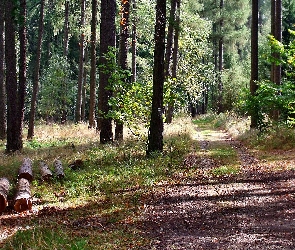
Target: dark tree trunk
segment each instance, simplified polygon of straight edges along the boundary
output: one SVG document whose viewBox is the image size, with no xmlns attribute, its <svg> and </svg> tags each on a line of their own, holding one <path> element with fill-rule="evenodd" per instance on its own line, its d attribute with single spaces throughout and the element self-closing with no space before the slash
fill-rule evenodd
<svg viewBox="0 0 295 250">
<path fill-rule="evenodd" d="M 280 42 L 282 42 L 282 0 L 276 0 L 275 15 L 275 31 L 274 35 L 276 39 Z M 278 85 L 282 84 L 281 83 L 281 65 L 276 65 L 275 67 L 275 71 L 274 82 Z M 281 55 L 277 54 L 276 53 L 275 57 L 279 60 Z"/>
<path fill-rule="evenodd" d="M 5 94 L 5 90 L 4 71 L 4 10 L 4 2 L 6 1 L 1 0 L 0 3 L 0 9 L 3 11 L 0 11 L 0 140 L 4 140 L 6 137 L 6 108 L 5 99 L 6 101 Z"/>
<path fill-rule="evenodd" d="M 23 146 L 22 137 L 22 128 L 19 128 L 18 105 L 18 86 L 17 82 L 16 61 L 15 31 L 16 31 L 14 15 L 14 11 L 16 7 L 14 4 L 14 1 L 5 1 L 5 50 L 6 72 L 6 82 L 7 104 L 7 138 L 6 151 L 11 152 L 21 150 Z"/>
<path fill-rule="evenodd" d="M 18 94 L 18 101 L 17 99 L 18 106 L 17 121 L 17 125 L 19 133 L 20 140 L 22 141 L 23 129 L 22 131 L 24 116 L 25 104 L 25 100 L 27 81 L 27 75 L 26 77 L 27 69 L 27 61 L 26 57 L 27 49 L 27 38 L 26 21 L 27 11 L 26 4 L 26 0 L 21 0 L 20 3 L 20 13 L 21 19 L 19 22 L 19 43 L 20 41 L 19 50 L 19 73 Z"/>
<path fill-rule="evenodd" d="M 86 97 L 87 79 L 88 71 L 86 67 L 84 69 L 83 79 L 82 94 L 81 112 L 81 120 L 84 121 L 85 121 L 86 117 L 86 109 L 85 111 L 86 105 Z M 87 64 L 89 59 L 88 46 L 86 46 L 85 51 L 85 64 Z"/>
<path fill-rule="evenodd" d="M 100 36 L 100 65 L 106 66 L 106 58 L 104 57 L 108 52 L 110 47 L 115 47 L 116 43 L 116 29 L 115 25 L 116 7 L 116 0 L 111 0 L 107 1 L 101 1 L 101 13 Z M 110 74 L 105 72 L 101 67 L 99 73 L 99 94 L 98 107 L 99 111 L 98 124 L 98 129 L 100 129 L 100 142 L 104 143 L 113 142 L 112 122 L 112 118 L 107 117 L 110 109 L 108 102 L 112 95 L 112 91 L 108 89 L 109 83 Z"/>
<path fill-rule="evenodd" d="M 80 51 L 79 56 L 79 64 L 78 83 L 78 89 L 77 94 L 76 109 L 75 122 L 77 123 L 81 121 L 81 117 L 82 97 L 83 80 L 84 72 L 84 45 L 85 35 L 83 31 L 83 30 L 85 23 L 85 0 L 80 0 L 81 2 L 81 12 L 80 27 L 82 31 L 80 36 L 79 51 Z"/>
<path fill-rule="evenodd" d="M 149 132 L 148 139 L 148 145 L 147 154 L 149 155 L 154 152 L 162 152 L 163 150 L 163 112 L 163 87 L 165 79 L 164 68 L 165 41 L 166 12 L 166 0 L 157 0 L 156 9 L 155 39 L 154 59 L 153 78 L 153 86 L 152 109 Z"/>
<path fill-rule="evenodd" d="M 96 36 L 97 16 L 97 0 L 92 0 L 92 12 L 91 29 L 91 33 L 90 54 L 91 65 L 90 74 L 90 94 L 89 115 L 89 126 L 90 128 L 94 128 L 96 123 L 95 120 L 95 114 L 96 94 Z"/>
<path fill-rule="evenodd" d="M 258 25 L 259 1 L 260 0 L 252 0 L 252 15 L 251 36 L 251 72 L 250 91 L 252 96 L 255 96 L 258 88 L 257 82 L 258 80 L 258 33 L 259 29 Z M 251 117 L 251 128 L 257 128 L 258 126 L 258 108 L 255 106 L 252 112 Z"/>
<path fill-rule="evenodd" d="M 120 30 L 120 34 L 119 55 L 119 66 L 120 66 L 122 70 L 127 70 L 128 66 L 127 65 L 128 43 L 129 33 L 129 26 L 130 0 L 121 0 L 121 9 L 120 13 L 121 13 Z M 116 120 L 115 135 L 115 140 L 119 141 L 123 141 L 123 121 L 119 120 Z M 127 84 L 128 79 L 124 79 L 125 84 Z"/>
<path fill-rule="evenodd" d="M 35 117 L 37 101 L 37 98 L 39 90 L 40 67 L 41 55 L 42 45 L 42 41 L 44 29 L 44 10 L 45 0 L 41 0 L 40 10 L 40 14 L 38 32 L 38 41 L 36 51 L 36 62 L 33 79 L 33 91 L 32 95 L 30 112 L 29 121 L 29 126 L 27 138 L 31 140 L 34 136 L 34 129 Z"/>
<path fill-rule="evenodd" d="M 137 47 L 136 42 L 137 44 L 137 31 L 136 27 L 137 23 L 137 11 L 136 0 L 133 0 L 133 7 L 132 11 L 133 11 L 132 36 L 132 82 L 136 82 L 137 76 L 137 68 L 136 61 Z"/>
</svg>

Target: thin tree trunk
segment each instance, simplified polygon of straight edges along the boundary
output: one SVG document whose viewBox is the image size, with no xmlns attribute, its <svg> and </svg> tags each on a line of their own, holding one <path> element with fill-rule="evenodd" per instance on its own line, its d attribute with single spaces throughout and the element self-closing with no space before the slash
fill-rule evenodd
<svg viewBox="0 0 295 250">
<path fill-rule="evenodd" d="M 19 134 L 20 139 L 22 142 L 23 131 L 22 127 L 23 127 L 24 116 L 25 104 L 25 100 L 27 81 L 27 61 L 26 57 L 27 51 L 27 38 L 26 21 L 27 11 L 26 4 L 26 0 L 21 0 L 20 3 L 20 12 L 21 20 L 19 26 L 19 39 L 20 43 L 19 48 L 19 74 L 18 95 L 18 113 L 17 117 Z"/>
<path fill-rule="evenodd" d="M 116 0 L 111 0 L 107 1 L 101 1 L 101 13 L 100 36 L 100 65 L 104 66 L 108 65 L 105 56 L 109 51 L 109 47 L 115 47 L 116 43 L 116 29 L 115 25 L 116 7 Z M 100 142 L 103 143 L 113 142 L 112 119 L 107 116 L 109 112 L 110 108 L 109 103 L 108 105 L 109 100 L 112 95 L 112 91 L 108 89 L 109 83 L 110 74 L 105 72 L 101 67 L 99 73 L 99 93 L 98 108 L 99 112 L 98 121 L 98 128 L 100 131 Z"/>
<path fill-rule="evenodd" d="M 63 54 L 66 58 L 68 55 L 68 48 L 69 32 L 69 1 L 65 1 L 65 9 L 64 16 L 65 14 L 64 25 L 64 32 L 63 49 Z"/>
<path fill-rule="evenodd" d="M 259 4 L 259 0 L 252 0 L 252 12 L 251 43 L 251 72 L 250 91 L 252 96 L 255 96 L 258 88 L 257 82 L 258 80 L 258 22 Z M 250 127 L 253 128 L 257 128 L 258 126 L 258 107 L 254 106 L 251 116 L 251 123 Z"/>
<path fill-rule="evenodd" d="M 4 1 L 2 0 L 0 2 L 0 9 L 3 11 L 0 11 L 0 140 L 4 140 L 6 136 L 6 118 L 5 91 L 4 71 L 4 10 Z"/>
<path fill-rule="evenodd" d="M 95 121 L 96 91 L 96 36 L 97 16 L 97 0 L 92 0 L 92 12 L 91 29 L 91 33 L 90 54 L 91 65 L 90 74 L 90 92 L 89 117 L 89 128 L 94 128 L 96 123 Z"/>
<path fill-rule="evenodd" d="M 137 45 L 137 30 L 136 25 L 137 27 L 137 11 L 136 0 L 133 0 L 133 13 L 132 30 L 132 78 L 132 82 L 136 82 L 137 76 L 137 67 L 136 63 Z"/>
<path fill-rule="evenodd" d="M 81 16 L 80 25 L 81 31 L 80 40 L 79 47 L 80 45 L 79 64 L 78 83 L 77 99 L 76 106 L 76 114 L 75 119 L 76 123 L 80 122 L 81 121 L 81 117 L 82 97 L 83 80 L 84 70 L 84 44 L 85 36 L 84 32 L 85 18 L 85 0 L 80 0 L 81 2 Z"/>
<path fill-rule="evenodd" d="M 33 91 L 32 95 L 30 112 L 29 121 L 29 126 L 27 138 L 31 140 L 34 136 L 34 129 L 35 117 L 37 102 L 37 98 L 39 90 L 40 67 L 41 55 L 42 43 L 44 28 L 44 10 L 45 0 L 41 0 L 40 10 L 40 14 L 38 32 L 38 40 L 36 52 L 36 63 L 34 72 L 33 83 Z"/>
<path fill-rule="evenodd" d="M 224 0 L 220 0 L 220 5 L 221 19 L 219 23 L 220 27 L 220 31 L 219 46 L 218 60 L 219 70 L 218 89 L 219 93 L 218 94 L 218 113 L 224 112 L 223 111 L 222 99 L 223 85 L 221 75 L 221 74 L 223 70 L 223 60 L 224 46 L 222 30 L 224 25 L 224 23 L 222 15 L 223 15 L 222 13 L 224 6 Z"/>
<path fill-rule="evenodd" d="M 172 57 L 172 67 L 171 71 L 172 75 L 172 79 L 176 79 L 177 77 L 177 73 L 178 53 L 179 38 L 180 22 L 180 0 L 176 0 L 175 20 L 174 29 L 174 39 Z M 174 101 L 173 99 L 171 103 L 168 103 L 168 106 L 166 118 L 166 123 L 168 123 L 168 124 L 172 122 L 174 111 L 175 99 Z"/>
<path fill-rule="evenodd" d="M 88 72 L 86 67 L 84 67 L 83 81 L 82 92 L 82 96 L 81 113 L 81 120 L 84 121 L 85 121 L 86 117 L 86 109 L 85 111 L 86 105 L 86 98 L 87 78 Z M 88 52 L 88 46 L 86 46 L 85 51 L 85 64 L 89 63 L 88 62 L 89 57 Z"/>
<path fill-rule="evenodd" d="M 122 0 L 121 3 L 121 12 L 120 10 L 121 15 L 120 28 L 121 34 L 120 34 L 119 55 L 119 66 L 120 66 L 122 70 L 127 70 L 127 58 L 128 48 L 129 28 L 129 24 L 130 0 Z M 123 141 L 123 121 L 121 120 L 116 120 L 115 123 L 116 123 L 115 132 L 115 140 L 119 141 Z M 128 79 L 124 79 L 124 83 L 127 84 Z"/>
<path fill-rule="evenodd" d="M 148 139 L 148 145 L 147 154 L 149 155 L 154 152 L 163 152 L 163 129 L 164 131 L 163 122 L 163 89 L 165 78 L 164 68 L 165 40 L 166 13 L 166 0 L 157 0 L 156 9 L 155 39 L 154 59 L 153 78 L 153 86 L 152 109 L 149 132 Z"/>
</svg>

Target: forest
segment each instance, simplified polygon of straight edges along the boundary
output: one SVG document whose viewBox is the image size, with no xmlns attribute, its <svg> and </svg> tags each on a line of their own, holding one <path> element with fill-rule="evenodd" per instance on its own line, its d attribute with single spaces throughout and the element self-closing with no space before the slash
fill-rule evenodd
<svg viewBox="0 0 295 250">
<path fill-rule="evenodd" d="M 0 247 L 7 249 L 273 249 L 293 249 L 295 245 L 294 235 L 295 147 L 295 0 L 73 0 L 18 0 L 10 1 L 0 0 L 0 117 Z"/>
</svg>

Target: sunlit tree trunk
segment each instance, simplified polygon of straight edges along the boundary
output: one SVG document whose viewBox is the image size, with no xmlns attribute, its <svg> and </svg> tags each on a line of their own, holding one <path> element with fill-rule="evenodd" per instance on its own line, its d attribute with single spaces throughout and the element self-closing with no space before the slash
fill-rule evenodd
<svg viewBox="0 0 295 250">
<path fill-rule="evenodd" d="M 148 145 L 147 154 L 149 155 L 155 152 L 163 152 L 163 133 L 164 129 L 163 124 L 163 88 L 165 79 L 164 68 L 165 41 L 166 14 L 166 0 L 157 0 L 156 7 L 156 13 L 155 36 L 154 63 L 153 74 L 153 90 L 152 105 L 152 109 L 148 139 Z"/>
<path fill-rule="evenodd" d="M 90 98 L 89 103 L 89 128 L 94 128 L 96 123 L 95 120 L 95 114 L 96 94 L 96 42 L 97 12 L 97 0 L 92 0 L 92 10 L 91 31 L 90 52 L 91 67 L 90 72 Z"/>
<path fill-rule="evenodd" d="M 79 48 L 79 64 L 78 83 L 76 105 L 76 109 L 75 122 L 77 123 L 81 121 L 81 117 L 82 97 L 83 80 L 84 72 L 84 51 L 85 53 L 84 47 L 85 33 L 84 35 L 85 15 L 85 0 L 80 0 L 81 2 L 81 11 L 80 28 L 81 30 Z"/>
<path fill-rule="evenodd" d="M 116 28 L 115 24 L 116 8 L 116 0 L 111 0 L 107 1 L 101 1 L 101 12 L 100 35 L 100 55 L 99 64 L 105 67 L 107 62 L 105 56 L 108 52 L 110 47 L 115 47 L 116 43 Z M 103 143 L 113 142 L 112 119 L 106 116 L 109 114 L 110 107 L 108 103 L 112 95 L 112 92 L 109 88 L 108 90 L 110 74 L 105 72 L 101 67 L 99 73 L 99 89 L 98 112 L 98 128 L 100 131 L 100 142 Z"/>
<path fill-rule="evenodd" d="M 137 67 L 136 63 L 137 45 L 137 27 L 136 29 L 137 21 L 137 11 L 136 0 L 132 0 L 133 2 L 133 6 L 132 11 L 133 15 L 132 26 L 132 78 L 132 82 L 136 82 L 137 76 Z"/>
<path fill-rule="evenodd" d="M 259 4 L 258 6 L 259 0 L 252 0 L 252 13 L 251 34 L 251 72 L 250 91 L 252 96 L 255 96 L 258 88 L 257 82 L 258 80 L 258 30 L 258 22 Z M 251 128 L 257 128 L 258 126 L 258 111 L 256 106 L 255 106 L 252 111 L 251 118 Z"/>
<path fill-rule="evenodd" d="M 36 51 L 35 67 L 34 71 L 33 80 L 33 90 L 32 94 L 30 111 L 29 120 L 29 126 L 27 138 L 31 140 L 34 136 L 34 131 L 35 115 L 36 111 L 37 99 L 39 88 L 40 68 L 41 54 L 43 33 L 44 29 L 44 10 L 45 0 L 41 0 L 40 11 L 39 23 L 38 32 L 38 39 Z"/>
<path fill-rule="evenodd" d="M 120 25 L 120 33 L 119 54 L 119 65 L 122 70 L 127 70 L 128 67 L 127 62 L 128 47 L 129 29 L 129 20 L 130 14 L 129 16 L 130 10 L 130 0 L 121 0 L 121 8 L 120 12 L 121 16 Z M 123 121 L 121 120 L 116 120 L 115 123 L 116 123 L 115 132 L 115 140 L 120 141 L 124 140 L 123 139 Z M 125 84 L 127 84 L 128 79 L 124 79 Z"/>
<path fill-rule="evenodd" d="M 0 140 L 4 140 L 6 136 L 6 110 L 5 99 L 6 101 L 5 94 L 5 90 L 4 71 L 4 6 L 4 0 L 0 0 L 0 9 L 3 11 L 0 11 Z"/>
<path fill-rule="evenodd" d="M 224 4 L 224 0 L 220 0 L 220 8 L 221 18 L 219 24 L 220 32 L 220 36 L 218 44 L 219 48 L 218 59 L 218 63 L 219 67 L 218 68 L 219 72 L 218 87 L 218 113 L 224 112 L 223 111 L 222 99 L 223 85 L 221 77 L 221 76 L 223 69 L 223 60 L 224 48 L 224 44 L 222 30 L 224 25 L 223 16 L 222 17 L 223 13 Z"/>
</svg>

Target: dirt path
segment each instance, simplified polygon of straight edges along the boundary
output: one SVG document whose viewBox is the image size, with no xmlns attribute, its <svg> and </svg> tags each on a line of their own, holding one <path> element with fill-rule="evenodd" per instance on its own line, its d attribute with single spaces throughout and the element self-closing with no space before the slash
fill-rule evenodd
<svg viewBox="0 0 295 250">
<path fill-rule="evenodd" d="M 186 163 L 195 168 L 202 169 L 204 174 L 215 166 L 215 162 L 206 153 L 210 146 L 218 144 L 228 145 L 235 149 L 238 155 L 241 167 L 240 173 L 234 176 L 204 181 L 204 176 L 187 179 L 183 179 L 179 184 L 162 186 L 155 190 L 153 199 L 145 205 L 145 210 L 143 218 L 144 224 L 143 229 L 152 240 L 151 246 L 145 249 L 183 249 L 187 250 L 194 249 L 295 249 L 295 176 L 294 171 L 288 170 L 273 172 L 267 171 L 267 163 L 261 162 L 251 155 L 243 145 L 231 139 L 227 133 L 220 131 L 214 131 L 205 135 L 197 129 L 195 137 L 200 143 L 201 157 L 195 158 L 191 155 L 187 157 Z"/>
</svg>

